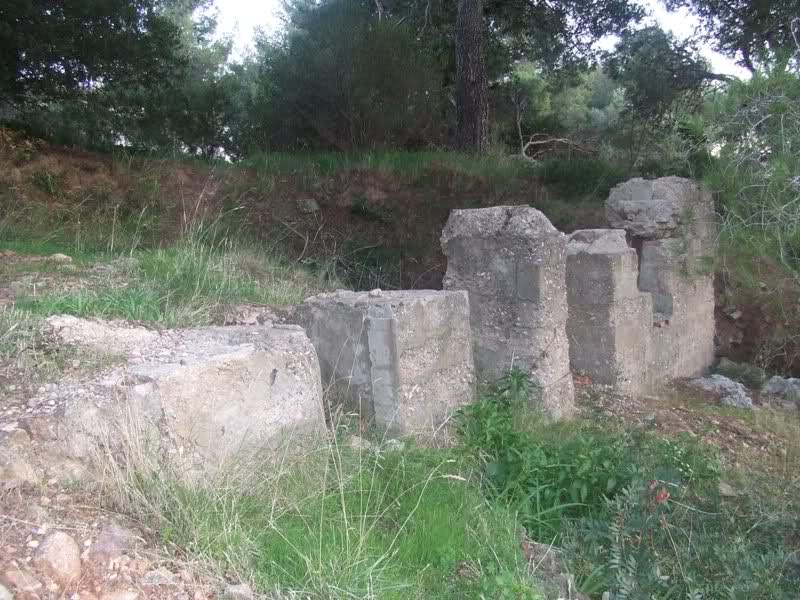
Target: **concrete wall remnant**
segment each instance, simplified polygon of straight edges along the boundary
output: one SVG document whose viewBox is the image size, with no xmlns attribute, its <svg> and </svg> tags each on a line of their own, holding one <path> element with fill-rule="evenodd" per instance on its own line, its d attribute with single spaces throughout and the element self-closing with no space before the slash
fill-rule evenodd
<svg viewBox="0 0 800 600">
<path fill-rule="evenodd" d="M 349 409 L 357 411 L 361 417 L 395 433 L 414 434 L 435 443 L 444 437 L 442 429 L 456 409 L 474 400 L 475 385 L 468 298 L 465 292 L 419 290 L 403 291 L 375 291 L 369 292 L 348 292 L 324 293 L 307 299 L 298 309 L 296 317 L 316 347 L 325 384 L 331 386 L 334 396 Z"/>
<path fill-rule="evenodd" d="M 610 225 L 619 229 L 579 231 L 572 234 L 568 248 L 567 276 L 570 308 L 569 330 L 572 366 L 599 383 L 610 384 L 626 392 L 646 391 L 675 379 L 700 375 L 710 367 L 714 358 L 714 297 L 712 276 L 706 260 L 713 255 L 714 218 L 712 197 L 690 180 L 674 177 L 653 180 L 634 179 L 613 188 L 606 205 Z"/>
<path fill-rule="evenodd" d="M 525 206 L 452 211 L 441 238 L 448 262 L 444 288 L 469 292 L 476 368 L 484 379 L 494 379 L 514 365 L 528 370 L 542 387 L 543 404 L 555 417 L 569 412 L 573 399 L 571 371 L 627 393 L 644 392 L 675 379 L 698 376 L 710 367 L 714 358 L 714 303 L 713 280 L 708 261 L 713 254 L 715 232 L 713 203 L 710 194 L 688 179 L 669 177 L 653 180 L 633 179 L 613 189 L 607 203 L 607 215 L 613 229 L 579 230 L 566 238 L 537 210 Z"/>
<path fill-rule="evenodd" d="M 637 281 L 638 259 L 636 251 L 627 244 L 625 231 L 620 229 L 578 230 L 570 235 L 567 247 L 567 283 L 569 310 L 567 325 L 571 366 L 574 372 L 589 375 L 594 383 L 613 386 L 620 391 L 632 392 L 642 389 L 646 379 L 649 331 L 652 327 L 652 300 L 650 295 L 640 292 Z"/>
<path fill-rule="evenodd" d="M 98 338 L 109 341 L 106 352 L 127 357 L 126 363 L 88 379 L 66 379 L 44 387 L 29 403 L 27 426 L 47 456 L 56 478 L 71 476 L 75 469 L 69 465 L 88 466 L 97 452 L 124 455 L 134 449 L 144 455 L 152 451 L 166 461 L 191 478 L 212 477 L 225 472 L 229 466 L 253 459 L 260 463 L 273 453 L 307 448 L 306 439 L 324 435 L 325 426 L 319 365 L 314 347 L 298 325 L 217 327 L 161 331 L 145 330 L 123 322 L 58 316 L 47 319 L 53 335 L 67 343 L 95 348 Z"/>
<path fill-rule="evenodd" d="M 607 212 L 612 225 L 618 224 L 626 230 L 632 245 L 639 248 L 638 288 L 652 296 L 653 311 L 647 372 L 647 384 L 654 386 L 679 378 L 698 376 L 707 370 L 714 361 L 714 336 L 715 332 L 713 274 L 709 261 L 713 255 L 716 232 L 712 194 L 688 179 L 673 176 L 649 181 L 635 178 L 611 190 L 607 205 Z"/>
<path fill-rule="evenodd" d="M 499 206 L 490 208 L 452 211 L 442 235 L 442 249 L 449 260 L 443 286 L 449 290 L 466 290 L 469 294 L 470 315 L 476 367 L 479 377 L 485 380 L 495 380 L 512 367 L 519 367 L 530 373 L 539 389 L 541 406 L 555 418 L 569 415 L 573 410 L 574 392 L 569 363 L 569 350 L 566 332 L 567 304 L 565 275 L 566 257 L 566 236 L 558 231 L 542 213 L 528 206 Z"/>
</svg>

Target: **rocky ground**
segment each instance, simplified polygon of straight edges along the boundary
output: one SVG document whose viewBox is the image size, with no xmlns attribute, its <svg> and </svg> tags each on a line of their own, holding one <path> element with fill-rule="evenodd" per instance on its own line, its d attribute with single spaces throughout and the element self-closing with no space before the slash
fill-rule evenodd
<svg viewBox="0 0 800 600">
<path fill-rule="evenodd" d="M 77 398 L 103 392 L 104 378 L 120 362 L 141 363 L 146 352 L 172 361 L 182 350 L 180 341 L 166 333 L 126 323 L 84 328 L 78 332 L 69 326 L 75 320 L 67 318 L 32 334 L 18 353 L 10 352 L 0 358 L 0 600 L 72 599 L 131 600 L 142 598 L 168 598 L 194 600 L 218 597 L 247 598 L 253 595 L 246 585 L 226 581 L 205 565 L 179 558 L 181 554 L 158 543 L 157 533 L 108 510 L 108 501 L 71 482 L 82 478 L 85 466 L 47 450 L 52 431 L 67 404 Z M 9 309 L 18 296 L 125 285 L 130 262 L 123 259 L 109 264 L 80 266 L 63 254 L 37 258 L 6 251 L 0 255 L 0 310 Z M 71 346 L 77 335 L 84 346 L 80 351 Z M 27 325 L 15 322 L 9 329 Z M 13 332 L 6 330 L 0 336 L 9 336 Z"/>
<path fill-rule="evenodd" d="M 219 582 L 204 573 L 204 569 L 196 565 L 176 561 L 173 553 L 156 542 L 154 533 L 120 516 L 100 509 L 96 498 L 88 497 L 76 489 L 63 488 L 51 481 L 35 486 L 24 485 L 1 491 L 2 513 L 0 517 L 0 599 L 15 598 L 22 600 L 69 598 L 73 600 L 135 600 L 139 598 L 198 600 L 215 597 Z"/>
<path fill-rule="evenodd" d="M 737 468 L 755 464 L 768 469 L 784 464 L 788 454 L 798 451 L 797 434 L 800 430 L 798 406 L 774 397 L 759 397 L 749 410 L 730 410 L 720 403 L 718 395 L 692 386 L 687 383 L 680 383 L 656 396 L 628 396 L 612 393 L 607 390 L 578 381 L 578 404 L 583 414 L 590 417 L 612 418 L 628 424 L 652 428 L 668 436 L 687 434 L 720 449 L 722 458 L 728 467 Z"/>
</svg>

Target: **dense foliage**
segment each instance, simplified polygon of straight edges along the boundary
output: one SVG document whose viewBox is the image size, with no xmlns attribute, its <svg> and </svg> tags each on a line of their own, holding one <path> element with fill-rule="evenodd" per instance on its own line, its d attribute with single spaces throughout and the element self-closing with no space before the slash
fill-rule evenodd
<svg viewBox="0 0 800 600">
<path fill-rule="evenodd" d="M 0 46 L 4 51 L 0 72 L 0 118 L 56 142 L 101 148 L 122 146 L 139 151 L 239 158 L 264 150 L 365 150 L 379 148 L 444 147 L 453 144 L 456 121 L 456 4 L 442 0 L 360 0 L 297 0 L 287 4 L 285 27 L 278 38 L 261 37 L 254 52 L 239 62 L 230 62 L 231 41 L 215 38 L 215 21 L 210 0 L 95 0 L 75 3 L 19 2 L 0 8 Z M 481 12 L 491 117 L 489 143 L 492 149 L 518 149 L 532 135 L 577 139 L 577 147 L 595 153 L 602 128 L 614 126 L 622 97 L 642 96 L 631 64 L 598 66 L 597 40 L 637 23 L 644 14 L 640 5 L 630 0 L 540 2 L 536 0 L 509 3 L 485 0 Z M 654 98 L 659 107 L 700 88 L 706 71 L 691 52 L 652 27 L 641 34 L 626 34 L 615 55 L 645 56 L 671 68 L 650 78 L 668 98 Z M 644 102 L 627 101 L 629 110 L 652 112 L 650 91 Z M 555 148 L 538 140 L 524 152 L 532 156 Z M 676 65 L 685 76 L 676 88 L 670 79 L 675 73 Z"/>
<path fill-rule="evenodd" d="M 687 7 L 701 20 L 705 31 L 705 37 L 720 51 L 735 58 L 753 73 L 759 68 L 769 67 L 774 61 L 785 61 L 790 60 L 796 49 L 799 28 L 797 20 L 800 14 L 796 0 L 668 0 L 667 4 L 670 8 Z"/>
</svg>

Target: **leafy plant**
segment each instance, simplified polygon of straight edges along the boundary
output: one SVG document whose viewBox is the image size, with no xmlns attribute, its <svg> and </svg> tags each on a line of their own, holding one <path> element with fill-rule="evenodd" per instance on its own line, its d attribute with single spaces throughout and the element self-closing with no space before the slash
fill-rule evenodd
<svg viewBox="0 0 800 600">
<path fill-rule="evenodd" d="M 571 556 L 571 565 L 581 577 L 591 574 L 595 591 L 611 591 L 613 600 L 722 599 L 788 599 L 793 597 L 800 584 L 800 571 L 783 537 L 794 526 L 756 513 L 752 506 L 721 503 L 718 495 L 703 499 L 692 496 L 690 489 L 678 479 L 634 480 L 617 495 L 606 500 L 607 510 L 603 518 L 583 518 L 568 537 L 566 553 Z"/>
<path fill-rule="evenodd" d="M 649 476 L 660 478 L 671 477 L 679 481 L 692 481 L 699 485 L 716 482 L 719 476 L 717 462 L 702 446 L 688 439 L 674 440 L 661 439 L 643 430 L 626 432 L 585 423 L 555 424 L 544 426 L 540 416 L 530 422 L 530 403 L 535 387 L 523 372 L 513 369 L 498 382 L 482 390 L 479 400 L 461 410 L 457 419 L 457 429 L 464 449 L 483 466 L 487 489 L 491 496 L 511 504 L 534 539 L 550 539 L 561 534 L 572 519 L 602 514 L 606 509 L 606 503 L 637 479 Z"/>
</svg>

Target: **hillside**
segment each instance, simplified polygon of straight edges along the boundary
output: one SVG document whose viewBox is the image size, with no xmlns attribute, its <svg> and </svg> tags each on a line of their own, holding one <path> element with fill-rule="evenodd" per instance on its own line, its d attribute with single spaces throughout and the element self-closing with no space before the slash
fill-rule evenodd
<svg viewBox="0 0 800 600">
<path fill-rule="evenodd" d="M 319 366 L 298 369 L 292 356 L 323 356 L 297 328 L 297 305 L 310 295 L 342 288 L 373 290 L 361 296 L 325 295 L 320 301 L 382 302 L 391 288 L 440 288 L 445 261 L 438 241 L 450 209 L 526 203 L 541 209 L 561 230 L 606 226 L 604 199 L 615 180 L 590 161 L 530 163 L 508 158 L 464 159 L 457 155 L 400 153 L 353 157 L 273 155 L 234 165 L 105 155 L 29 141 L 4 130 L 0 190 L 0 489 L 3 506 L 0 588 L 54 599 L 66 593 L 109 600 L 184 597 L 200 599 L 385 598 L 595 600 L 624 584 L 652 591 L 700 589 L 715 598 L 728 586 L 770 599 L 789 598 L 800 575 L 797 560 L 797 405 L 791 391 L 769 392 L 767 371 L 750 364 L 719 363 L 715 377 L 728 376 L 725 391 L 746 402 L 737 408 L 717 392 L 679 381 L 651 394 L 621 393 L 576 372 L 574 418 L 554 424 L 530 406 L 542 398 L 525 373 L 513 369 L 466 404 L 471 374 L 454 385 L 435 374 L 421 384 L 465 404 L 455 413 L 446 448 L 430 447 L 410 436 L 390 438 L 362 414 L 341 409 L 332 381 L 321 391 Z M 326 406 L 324 434 L 254 463 L 244 458 L 198 485 L 169 459 L 170 426 L 160 424 L 154 447 L 133 412 L 122 424 L 96 416 L 116 398 L 187 402 L 176 414 L 190 420 L 204 412 L 194 400 L 226 398 L 226 407 L 248 406 L 213 439 L 244 428 L 267 403 L 262 395 L 233 397 L 254 372 L 268 374 L 263 390 L 280 390 L 287 416 L 302 401 Z M 717 349 L 737 359 L 759 358 L 767 345 L 744 338 L 754 332 L 771 341 L 777 314 L 764 299 L 784 280 L 765 262 L 753 287 L 741 288 L 730 269 L 717 277 Z M 453 326 L 424 312 L 412 337 L 451 334 Z M 268 336 L 261 344 L 276 362 L 249 363 L 247 337 Z M 414 350 L 418 360 L 440 359 L 427 341 Z M 333 334 L 331 349 L 360 335 Z M 471 352 L 456 342 L 468 372 Z M 102 430 L 100 452 L 88 442 Z M 304 340 L 298 350 L 280 336 Z M 776 379 L 788 389 L 797 380 Z M 470 325 L 462 313 L 461 336 Z M 788 318 L 779 323 L 793 336 Z"/>
<path fill-rule="evenodd" d="M 348 157 L 326 154 L 304 156 L 268 155 L 235 165 L 111 156 L 29 142 L 15 142 L 9 131 L 1 148 L 5 240 L 22 239 L 25 228 L 50 227 L 46 237 L 82 251 L 124 250 L 163 247 L 195 228 L 212 226 L 253 238 L 278 251 L 288 259 L 315 269 L 331 269 L 358 289 L 439 287 L 444 267 L 438 239 L 450 210 L 504 204 L 530 204 L 542 210 L 564 231 L 600 225 L 604 218 L 602 203 L 608 188 L 593 190 L 595 183 L 573 185 L 568 198 L 559 193 L 557 180 L 552 190 L 530 163 L 501 157 L 472 161 L 443 153 L 387 153 Z"/>
</svg>

